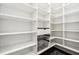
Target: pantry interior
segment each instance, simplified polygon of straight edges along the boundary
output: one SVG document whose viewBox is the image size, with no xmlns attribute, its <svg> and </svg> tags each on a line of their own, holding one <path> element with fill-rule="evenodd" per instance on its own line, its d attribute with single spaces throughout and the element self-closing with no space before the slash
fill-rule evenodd
<svg viewBox="0 0 79 59">
<path fill-rule="evenodd" d="M 54 48 L 52 47 L 58 47 L 58 49 L 60 49 L 65 52 L 73 55 L 75 54 L 79 54 L 79 37 L 78 39 L 79 31 L 79 19 L 78 21 L 79 17 L 79 3 L 0 3 L 0 55 L 41 55 L 43 52 L 43 55 L 48 55 L 50 48 L 52 52 Z M 57 51 L 55 54 L 59 54 Z"/>
</svg>

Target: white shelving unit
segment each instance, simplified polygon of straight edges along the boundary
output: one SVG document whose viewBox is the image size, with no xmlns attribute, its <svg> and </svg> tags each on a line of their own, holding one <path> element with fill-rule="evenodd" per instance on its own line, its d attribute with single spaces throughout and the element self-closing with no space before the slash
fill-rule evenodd
<svg viewBox="0 0 79 59">
<path fill-rule="evenodd" d="M 76 3 L 71 3 L 66 7 L 64 7 L 64 14 L 67 14 L 65 15 L 64 16 L 65 21 L 63 22 L 65 22 L 64 27 L 65 27 L 64 30 L 66 41 L 64 38 L 64 43 L 65 41 L 64 45 L 71 48 L 71 49 L 78 50 L 79 50 L 78 46 L 79 42 L 78 37 L 79 34 L 78 29 L 78 23 L 79 25 L 78 19 L 79 7 L 78 8 L 79 4 L 79 3 L 75 4 Z M 72 45 L 73 45 L 73 46 L 72 47 Z"/>
<path fill-rule="evenodd" d="M 67 3 L 69 4 L 65 3 L 67 4 L 63 3 L 65 4 L 59 3 L 61 4 L 56 3 L 58 4 L 52 4 L 52 6 L 56 11 L 56 13 L 53 9 L 51 10 L 55 12 L 54 14 L 52 11 L 52 15 L 55 15 L 53 16 L 52 16 L 51 21 L 52 19 L 51 28 L 51 35 L 52 35 L 50 39 L 51 40 L 53 41 L 51 42 L 56 42 L 57 44 L 58 45 L 59 45 L 66 48 L 76 52 L 79 52 L 78 50 L 79 50 L 78 46 L 79 48 L 79 39 L 78 38 L 79 34 L 79 30 L 78 32 L 79 28 L 78 26 L 79 22 L 78 20 L 79 16 L 78 18 L 79 12 L 79 6 L 78 8 L 79 4 L 79 3 Z M 60 12 L 59 14 L 57 13 Z M 56 10 L 55 8 L 56 6 Z M 61 9 L 61 13 L 60 11 Z M 60 7 L 61 6 L 63 7 Z M 55 19 L 54 17 L 55 16 Z"/>
<path fill-rule="evenodd" d="M 13 4 L 9 3 L 1 3 L 0 6 L 1 6 L 0 13 L 0 29 L 1 27 L 0 32 L 0 54 L 5 54 L 16 55 L 20 54 L 20 55 L 35 54 L 36 54 L 36 53 L 35 49 L 37 44 L 36 43 L 36 36 L 37 38 L 36 32 L 37 34 L 36 29 L 37 29 L 36 26 L 36 7 L 35 3 L 33 7 L 29 2 L 28 4 L 20 3 L 11 3 Z"/>
<path fill-rule="evenodd" d="M 79 13 L 79 3 L 62 3 L 64 4 L 60 3 L 0 3 L 0 55 L 36 55 L 41 53 L 45 51 L 55 45 L 59 45 L 66 48 L 74 51 L 79 52 L 79 38 L 78 40 L 79 36 L 79 19 L 78 21 L 79 15 L 78 17 Z M 39 35 L 43 35 L 45 34 L 49 34 L 52 36 L 49 38 L 49 42 L 47 47 L 42 50 L 38 52 L 37 49 L 38 46 L 37 41 L 37 36 Z"/>
<path fill-rule="evenodd" d="M 0 54 L 15 54 L 16 52 L 19 53 L 20 53 L 21 50 L 31 47 L 36 45 L 36 43 L 30 42 L 28 43 L 23 43 L 22 46 L 18 47 L 20 46 L 18 46 L 15 48 L 6 52 Z M 19 43 L 19 45 L 20 45 L 20 44 Z M 19 51 L 20 52 L 18 52 L 18 51 Z M 25 50 L 25 52 L 26 52 L 26 51 Z M 31 53 L 31 52 L 30 51 L 30 53 Z M 27 54 L 28 54 L 28 53 L 27 52 Z"/>
<path fill-rule="evenodd" d="M 38 28 L 49 28 L 45 30 L 43 29 L 38 29 L 38 35 L 49 34 L 50 32 L 50 25 L 49 12 L 49 7 L 48 3 L 38 3 Z"/>
<path fill-rule="evenodd" d="M 48 6 L 51 6 L 47 3 L 38 3 L 38 35 L 50 34 L 50 7 Z M 48 49 L 50 48 L 50 47 L 48 42 L 48 46 L 43 49 L 37 52 L 39 53 L 36 54 L 41 54 L 42 53 Z M 54 46 L 53 44 L 52 46 Z M 45 28 L 47 29 L 44 29 Z"/>
<path fill-rule="evenodd" d="M 55 42 L 60 44 L 63 45 L 63 39 L 61 40 L 59 39 L 63 38 L 63 15 L 62 17 L 63 13 L 63 4 L 61 3 L 52 3 L 51 6 L 51 23 L 50 21 L 51 25 L 51 35 L 50 40 L 51 44 L 50 42 L 51 45 L 54 41 L 55 44 Z"/>
</svg>

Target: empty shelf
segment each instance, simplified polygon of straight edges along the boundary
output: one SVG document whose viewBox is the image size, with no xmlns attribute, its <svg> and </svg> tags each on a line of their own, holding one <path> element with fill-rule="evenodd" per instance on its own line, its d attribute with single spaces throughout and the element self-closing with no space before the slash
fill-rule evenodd
<svg viewBox="0 0 79 59">
<path fill-rule="evenodd" d="M 19 32 L 7 33 L 0 33 L 0 35 L 10 35 L 21 34 L 27 34 L 32 33 L 36 33 L 36 31 L 28 31 L 26 32 Z"/>
<path fill-rule="evenodd" d="M 32 19 L 33 18 L 21 17 L 21 16 L 16 16 L 16 15 L 3 14 L 3 13 L 0 13 L 0 16 L 2 18 L 2 17 L 6 19 L 6 18 L 9 19 L 9 18 L 11 19 L 14 20 L 14 19 L 18 19 L 14 21 L 23 21 L 23 22 L 28 22 L 28 21 L 31 21 L 32 22 L 32 21 L 37 21 Z M 18 20 L 19 19 L 19 20 Z"/>
<path fill-rule="evenodd" d="M 30 42 L 26 43 L 21 44 L 23 45 L 18 45 L 18 47 L 16 46 L 17 47 L 11 50 L 5 51 L 7 52 L 0 53 L 0 55 L 8 54 L 21 50 L 25 48 L 27 48 L 35 45 L 37 44 L 33 42 Z"/>
<path fill-rule="evenodd" d="M 69 47 L 56 43 L 56 45 L 58 45 L 62 47 L 66 48 L 72 51 L 74 51 L 78 53 L 79 53 L 79 51 L 75 49 Z"/>
</svg>

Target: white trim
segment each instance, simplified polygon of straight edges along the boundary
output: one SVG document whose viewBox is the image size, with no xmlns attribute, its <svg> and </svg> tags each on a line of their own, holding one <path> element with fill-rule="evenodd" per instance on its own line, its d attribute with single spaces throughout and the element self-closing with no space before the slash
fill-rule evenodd
<svg viewBox="0 0 79 59">
<path fill-rule="evenodd" d="M 60 31 L 63 32 L 61 30 L 50 30 L 53 31 Z"/>
<path fill-rule="evenodd" d="M 49 20 L 48 24 L 49 22 L 49 32 L 51 36 L 51 23 L 50 25 L 51 19 L 51 5 L 52 4 L 48 3 L 49 7 L 48 9 L 49 13 L 49 18 L 48 16 Z M 48 43 L 48 46 L 50 46 L 50 40 Z M 48 40 L 49 40 L 49 39 L 48 38 Z"/>
<path fill-rule="evenodd" d="M 25 32 L 19 32 L 7 33 L 0 33 L 0 35 L 10 35 L 21 34 L 27 34 L 36 33 L 36 31 L 29 31 Z"/>
<path fill-rule="evenodd" d="M 78 40 L 70 39 L 62 38 L 65 40 L 75 42 L 79 43 L 79 41 Z"/>
<path fill-rule="evenodd" d="M 64 25 L 65 20 L 64 15 L 64 9 L 65 5 L 64 2 L 62 8 L 63 6 L 63 25 L 62 23 L 63 27 L 63 39 L 65 36 L 65 31 L 64 33 L 65 27 L 65 23 Z M 63 40 L 63 46 L 64 44 L 64 38 Z"/>
<path fill-rule="evenodd" d="M 71 23 L 78 23 L 79 21 L 79 20 L 73 19 L 77 21 L 70 21 L 64 22 L 64 24 Z"/>
<path fill-rule="evenodd" d="M 51 33 L 43 33 L 39 34 L 36 35 L 40 36 L 39 35 L 49 34 Z"/>
<path fill-rule="evenodd" d="M 64 30 L 65 33 L 65 31 L 70 32 L 79 32 L 78 30 Z"/>
<path fill-rule="evenodd" d="M 78 40 L 70 39 L 59 37 L 50 37 L 50 40 L 57 38 L 61 39 L 59 40 L 63 39 L 69 41 L 75 42 L 79 43 L 79 41 Z"/>
<path fill-rule="evenodd" d="M 66 31 L 69 32 L 79 32 L 78 30 L 63 30 L 64 33 Z M 61 30 L 50 30 L 53 31 L 59 31 Z M 61 31 L 61 32 L 62 32 L 62 31 Z"/>
<path fill-rule="evenodd" d="M 79 21 L 79 20 L 75 21 L 70 21 L 66 22 L 62 23 L 64 22 L 60 23 L 62 22 L 58 23 L 60 22 L 51 23 L 51 24 L 55 24 L 53 25 L 58 24 L 62 24 L 73 23 L 78 23 Z M 74 18 L 74 20 L 75 20 L 75 19 Z"/>
<path fill-rule="evenodd" d="M 50 37 L 49 40 L 50 40 L 57 38 L 62 39 L 64 38 L 58 37 Z"/>
</svg>

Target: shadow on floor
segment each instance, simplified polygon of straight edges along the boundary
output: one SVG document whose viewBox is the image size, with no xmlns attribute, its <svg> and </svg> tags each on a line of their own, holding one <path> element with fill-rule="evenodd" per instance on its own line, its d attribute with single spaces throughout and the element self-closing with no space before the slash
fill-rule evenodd
<svg viewBox="0 0 79 59">
<path fill-rule="evenodd" d="M 53 47 L 48 50 L 40 54 L 41 55 L 72 55 L 59 49 L 55 47 Z"/>
</svg>

